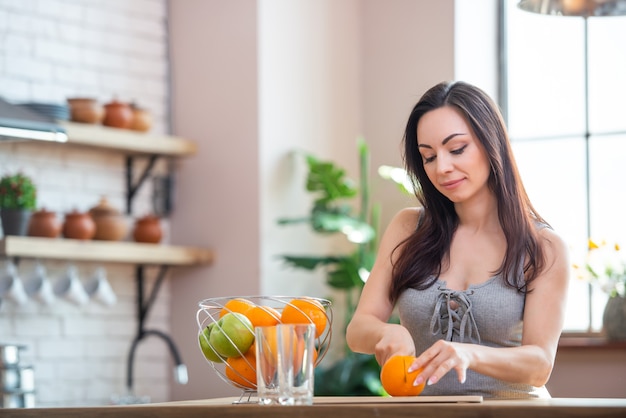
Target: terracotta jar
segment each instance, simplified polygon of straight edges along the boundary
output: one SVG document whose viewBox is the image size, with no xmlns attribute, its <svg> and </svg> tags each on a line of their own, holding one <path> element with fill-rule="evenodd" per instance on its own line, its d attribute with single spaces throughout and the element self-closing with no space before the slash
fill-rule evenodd
<svg viewBox="0 0 626 418">
<path fill-rule="evenodd" d="M 93 239 L 98 240 L 120 241 L 126 237 L 128 230 L 128 224 L 124 216 L 117 209 L 110 205 L 106 198 L 104 196 L 98 204 L 89 210 L 89 212 L 96 226 L 96 230 Z"/>
<path fill-rule="evenodd" d="M 96 230 L 96 225 L 89 213 L 82 213 L 76 210 L 66 214 L 62 229 L 63 236 L 66 238 L 84 240 L 91 240 L 95 234 Z"/>
<path fill-rule="evenodd" d="M 131 108 L 133 113 L 133 117 L 130 129 L 137 131 L 144 132 L 149 131 L 152 125 L 152 117 L 149 111 L 140 107 L 135 104 L 131 104 Z"/>
<path fill-rule="evenodd" d="M 44 207 L 42 209 L 33 213 L 30 218 L 27 234 L 28 236 L 37 237 L 57 238 L 60 235 L 62 226 L 55 212 L 46 210 Z"/>
<path fill-rule="evenodd" d="M 129 104 L 115 100 L 114 100 L 104 105 L 105 111 L 104 119 L 101 123 L 106 126 L 125 129 L 130 127 L 133 119 L 133 112 Z"/>
<path fill-rule="evenodd" d="M 104 108 L 98 103 L 96 99 L 90 98 L 68 98 L 67 101 L 70 108 L 71 120 L 75 122 L 95 124 L 98 124 L 102 122 L 104 115 Z"/>
<path fill-rule="evenodd" d="M 160 220 L 157 216 L 151 215 L 146 215 L 136 221 L 133 233 L 133 237 L 136 242 L 147 243 L 159 243 L 162 238 L 162 229 Z"/>
</svg>

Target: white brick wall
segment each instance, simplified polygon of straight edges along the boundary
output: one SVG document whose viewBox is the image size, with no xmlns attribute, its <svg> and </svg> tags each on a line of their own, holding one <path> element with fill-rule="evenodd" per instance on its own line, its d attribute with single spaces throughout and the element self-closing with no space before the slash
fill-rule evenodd
<svg viewBox="0 0 626 418">
<path fill-rule="evenodd" d="M 166 133 L 168 129 L 168 69 L 166 16 L 168 0 L 0 0 L 0 97 L 13 102 L 39 101 L 49 103 L 65 103 L 66 98 L 76 96 L 96 97 L 103 104 L 114 98 L 135 101 L 152 112 L 155 120 L 154 133 Z M 112 395 L 126 395 L 126 360 L 137 326 L 136 320 L 134 266 L 106 264 L 107 277 L 118 297 L 118 304 L 109 308 L 92 303 L 80 308 L 59 299 L 52 307 L 40 306 L 32 300 L 20 308 L 8 301 L 0 301 L 0 343 L 23 343 L 29 347 L 23 354 L 23 363 L 34 365 L 38 407 L 110 404 Z M 100 196 L 106 196 L 113 205 L 125 209 L 125 160 L 123 155 L 109 151 L 75 148 L 54 144 L 30 143 L 0 143 L 0 175 L 20 170 L 32 176 L 38 188 L 38 206 L 56 211 L 59 217 L 73 209 L 84 211 L 97 204 Z M 149 337 L 140 344 L 136 352 L 134 372 L 135 395 L 149 397 L 155 402 L 168 400 L 172 364 L 166 345 L 159 338 Z M 169 317 L 169 281 L 166 280 L 148 318 L 148 327 L 168 331 Z M 133 205 L 133 218 L 151 212 L 151 185 L 148 181 L 141 189 Z M 52 281 L 58 280 L 64 273 L 69 262 L 42 260 Z M 88 280 L 98 265 L 91 263 L 75 263 L 82 281 Z M 30 280 L 35 260 L 21 260 L 18 271 L 24 281 Z M 147 289 L 150 289 L 157 271 L 149 268 Z M 157 173 L 165 171 L 165 163 L 160 161 L 156 168 Z M 0 271 L 4 271 L 4 262 L 0 262 Z"/>
</svg>

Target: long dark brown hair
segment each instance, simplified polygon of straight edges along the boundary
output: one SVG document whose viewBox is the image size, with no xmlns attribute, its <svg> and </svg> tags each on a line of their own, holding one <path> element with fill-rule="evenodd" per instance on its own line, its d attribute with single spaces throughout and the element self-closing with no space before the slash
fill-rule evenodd
<svg viewBox="0 0 626 418">
<path fill-rule="evenodd" d="M 423 207 L 420 221 L 413 233 L 393 251 L 399 254 L 393 265 L 393 277 L 389 295 L 391 301 L 396 301 L 402 291 L 408 288 L 423 290 L 433 285 L 441 272 L 443 259 L 448 256 L 453 235 L 459 222 L 453 203 L 436 189 L 425 172 L 422 158 L 418 150 L 417 126 L 422 116 L 432 110 L 446 106 L 453 107 L 461 112 L 485 150 L 491 167 L 488 185 L 497 198 L 498 215 L 507 243 L 506 252 L 501 266 L 493 273 L 504 276 L 506 283 L 522 292 L 526 292 L 528 284 L 537 277 L 543 268 L 545 261 L 536 226 L 537 222 L 547 224 L 533 208 L 521 181 L 513 155 L 504 121 L 497 106 L 486 93 L 474 86 L 463 82 L 444 82 L 433 87 L 426 92 L 412 110 L 407 123 L 404 136 L 404 160 L 407 171 L 413 182 L 417 198 Z"/>
</svg>

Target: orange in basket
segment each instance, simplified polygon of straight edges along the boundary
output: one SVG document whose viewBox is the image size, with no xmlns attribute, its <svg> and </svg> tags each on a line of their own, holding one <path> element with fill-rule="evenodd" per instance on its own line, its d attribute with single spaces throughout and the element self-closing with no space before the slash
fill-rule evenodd
<svg viewBox="0 0 626 418">
<path fill-rule="evenodd" d="M 229 300 L 225 303 L 223 307 L 220 311 L 219 318 L 223 317 L 226 313 L 233 312 L 244 314 L 255 306 L 255 304 L 248 300 L 244 298 L 235 298 Z"/>
<path fill-rule="evenodd" d="M 325 329 L 328 321 L 324 307 L 318 300 L 310 298 L 300 298 L 298 299 L 292 299 L 284 308 L 281 315 L 281 322 L 288 324 L 306 324 L 311 323 L 315 325 L 316 331 L 316 337 L 319 337 Z"/>
<path fill-rule="evenodd" d="M 257 380 L 256 369 L 256 354 L 253 346 L 252 349 L 248 350 L 243 356 L 227 358 L 225 372 L 226 377 L 236 384 L 244 388 L 255 389 Z"/>
<path fill-rule="evenodd" d="M 260 306 L 255 306 L 247 311 L 245 314 L 252 323 L 253 327 L 262 326 L 272 326 L 276 325 L 280 322 L 281 314 L 275 309 L 271 307 L 267 306 L 262 306 L 258 305 Z"/>
</svg>

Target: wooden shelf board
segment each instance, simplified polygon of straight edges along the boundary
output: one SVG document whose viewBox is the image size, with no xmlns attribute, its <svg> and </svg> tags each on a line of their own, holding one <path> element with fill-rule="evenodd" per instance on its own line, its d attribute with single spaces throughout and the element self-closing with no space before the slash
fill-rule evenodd
<svg viewBox="0 0 626 418">
<path fill-rule="evenodd" d="M 76 123 L 75 122 L 59 121 L 60 125 L 65 129 L 68 137 L 68 144 L 88 146 L 140 154 L 179 156 L 188 156 L 196 153 L 197 147 L 194 142 L 180 137 L 160 135 L 155 135 L 130 130 L 113 128 L 100 125 Z"/>
<path fill-rule="evenodd" d="M 12 257 L 70 260 L 77 261 L 109 262 L 154 265 L 191 266 L 191 265 L 208 264 L 213 261 L 213 252 L 206 249 L 190 247 L 170 246 L 158 244 L 149 244 L 128 242 L 94 241 L 85 241 L 70 239 L 9 236 L 0 241 L 0 255 Z"/>
</svg>

